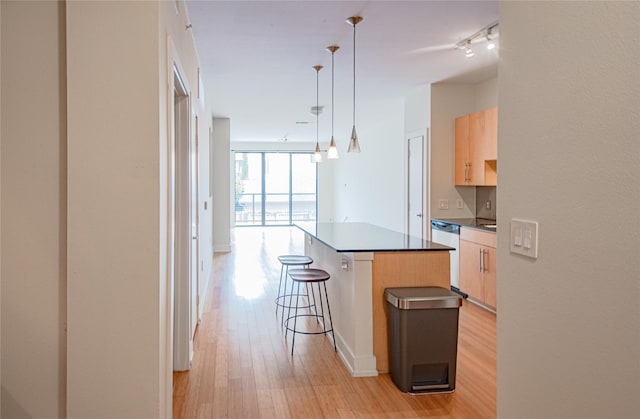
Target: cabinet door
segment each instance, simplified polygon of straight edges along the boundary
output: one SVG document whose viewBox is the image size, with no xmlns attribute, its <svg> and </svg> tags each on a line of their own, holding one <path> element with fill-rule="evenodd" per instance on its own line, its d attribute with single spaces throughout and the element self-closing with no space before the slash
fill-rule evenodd
<svg viewBox="0 0 640 419">
<path fill-rule="evenodd" d="M 497 160 L 497 116 L 498 112 L 497 107 L 496 107 L 485 110 L 485 123 L 484 146 L 484 153 L 483 160 Z"/>
<path fill-rule="evenodd" d="M 469 114 L 469 152 L 471 167 L 470 174 L 471 172 L 470 184 L 475 185 L 484 185 L 484 152 L 485 146 L 484 142 L 485 120 L 485 115 L 484 111 Z"/>
<path fill-rule="evenodd" d="M 480 301 L 484 300 L 481 280 L 480 263 L 481 246 L 475 243 L 464 240 L 460 240 L 460 273 L 460 290 L 466 293 L 475 300 Z"/>
<path fill-rule="evenodd" d="M 469 167 L 469 114 L 455 119 L 454 131 L 455 139 L 454 182 L 456 186 L 468 185 L 470 176 Z"/>
<path fill-rule="evenodd" d="M 496 249 L 489 247 L 481 247 L 484 252 L 484 256 L 482 277 L 483 293 L 483 302 L 487 305 L 494 308 L 497 308 L 496 291 Z"/>
</svg>

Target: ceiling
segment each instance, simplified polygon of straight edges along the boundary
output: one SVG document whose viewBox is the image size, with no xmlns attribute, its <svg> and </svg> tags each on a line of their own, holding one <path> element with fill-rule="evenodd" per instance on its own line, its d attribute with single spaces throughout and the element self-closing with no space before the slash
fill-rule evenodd
<svg viewBox="0 0 640 419">
<path fill-rule="evenodd" d="M 320 138 L 329 137 L 331 128 L 331 55 L 325 48 L 334 43 L 341 47 L 335 54 L 335 126 L 347 126 L 344 130 L 350 132 L 353 104 L 353 29 L 344 19 L 357 14 L 365 19 L 356 26 L 356 97 L 357 121 L 366 121 L 367 106 L 383 101 L 400 100 L 417 87 L 444 80 L 461 83 L 476 83 L 496 75 L 498 47 L 491 52 L 478 43 L 474 48 L 475 56 L 469 59 L 454 45 L 498 19 L 498 2 L 494 1 L 219 1 L 187 0 L 188 13 L 201 64 L 206 96 L 211 104 L 214 116 L 231 118 L 231 141 L 268 141 L 315 142 L 316 132 L 315 117 L 309 109 L 316 104 L 316 73 L 312 66 L 324 65 L 319 74 L 320 93 L 319 103 L 326 108 L 319 121 Z"/>
</svg>

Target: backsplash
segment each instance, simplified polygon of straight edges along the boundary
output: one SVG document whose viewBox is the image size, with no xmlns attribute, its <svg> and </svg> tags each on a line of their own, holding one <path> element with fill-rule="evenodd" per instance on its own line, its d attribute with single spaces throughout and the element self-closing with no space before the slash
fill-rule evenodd
<svg viewBox="0 0 640 419">
<path fill-rule="evenodd" d="M 476 189 L 476 217 L 495 220 L 496 218 L 496 209 L 497 205 L 496 200 L 496 186 L 477 186 Z"/>
</svg>

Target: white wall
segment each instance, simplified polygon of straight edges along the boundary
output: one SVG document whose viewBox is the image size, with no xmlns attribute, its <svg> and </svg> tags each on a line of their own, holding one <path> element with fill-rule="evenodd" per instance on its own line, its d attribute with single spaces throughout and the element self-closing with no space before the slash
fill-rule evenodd
<svg viewBox="0 0 640 419">
<path fill-rule="evenodd" d="M 231 189 L 232 171 L 235 170 L 232 164 L 232 157 L 230 147 L 230 122 L 229 118 L 213 118 L 212 126 L 213 128 L 213 175 L 214 179 L 213 190 L 213 244 L 215 252 L 229 252 L 231 249 L 231 206 L 233 202 L 231 195 Z"/>
<path fill-rule="evenodd" d="M 466 218 L 475 216 L 475 187 L 454 187 L 454 118 L 476 111 L 473 85 L 437 83 L 432 85 L 431 107 L 431 215 L 434 219 L 439 217 L 450 218 Z M 440 210 L 438 204 L 440 199 L 447 199 L 449 204 L 449 210 Z M 462 199 L 464 203 L 464 209 L 456 209 L 456 199 Z"/>
<path fill-rule="evenodd" d="M 497 271 L 498 321 L 498 413 L 501 418 L 543 417 L 548 418 L 636 418 L 640 409 L 640 220 L 638 209 L 640 193 L 640 115 L 639 42 L 640 2 L 500 2 L 499 130 L 498 157 L 500 162 Z M 509 254 L 509 221 L 513 218 L 531 219 L 540 222 L 539 255 L 537 261 Z"/>
<path fill-rule="evenodd" d="M 454 119 L 460 116 L 492 107 L 497 106 L 497 78 L 494 77 L 480 83 L 472 84 L 437 83 L 432 85 L 431 98 L 431 214 L 432 218 L 475 218 L 476 202 L 476 192 L 474 187 L 454 187 L 454 152 L 455 148 L 454 131 Z M 439 210 L 439 199 L 448 199 L 449 210 Z M 456 209 L 456 203 L 457 199 L 463 199 L 464 209 Z"/>
<path fill-rule="evenodd" d="M 158 70 L 159 116 L 158 120 L 159 132 L 158 144 L 159 152 L 159 239 L 158 244 L 160 265 L 159 270 L 159 299 L 158 320 L 160 324 L 158 368 L 159 369 L 158 386 L 160 393 L 160 417 L 170 416 L 172 400 L 172 330 L 168 327 L 173 321 L 172 301 L 173 297 L 171 283 L 167 283 L 173 268 L 169 252 L 172 240 L 169 221 L 170 214 L 173 203 L 169 195 L 171 178 L 169 170 L 170 154 L 175 148 L 171 138 L 173 118 L 169 116 L 170 106 L 173 102 L 174 93 L 168 80 L 173 80 L 173 62 L 178 63 L 181 68 L 182 76 L 189 89 L 192 111 L 198 118 L 197 134 L 198 144 L 198 245 L 199 259 L 198 291 L 200 298 L 200 313 L 203 309 L 212 272 L 213 258 L 212 227 L 213 217 L 212 198 L 210 194 L 210 156 L 209 131 L 211 127 L 210 109 L 204 98 L 199 96 L 199 62 L 192 31 L 185 29 L 188 19 L 186 5 L 183 0 L 175 2 L 160 1 L 158 5 L 158 37 L 157 46 L 159 54 Z M 191 126 L 195 127 L 195 122 L 191 120 Z"/>
<path fill-rule="evenodd" d="M 415 89 L 413 92 L 405 97 L 404 114 L 405 134 L 416 131 L 423 130 L 430 127 L 431 103 L 431 85 L 427 85 Z"/>
<path fill-rule="evenodd" d="M 497 76 L 488 79 L 473 86 L 474 101 L 475 103 L 474 112 L 494 107 L 498 105 L 498 81 Z"/>
<path fill-rule="evenodd" d="M 197 57 L 190 32 L 185 30 L 184 4 L 180 2 L 178 14 L 172 2 L 68 2 L 67 7 L 68 151 L 68 221 L 68 342 L 67 412 L 70 417 L 165 417 L 171 415 L 171 265 L 169 259 L 171 206 L 169 167 L 172 152 L 170 106 L 174 98 L 168 81 L 173 80 L 171 65 L 177 60 L 194 99 L 197 84 Z M 193 110 L 200 120 L 199 138 L 207 138 L 208 118 L 196 100 L 192 100 Z"/>
<path fill-rule="evenodd" d="M 317 191 L 318 197 L 318 205 L 317 222 L 334 222 L 335 212 L 335 169 L 336 161 L 327 159 L 325 154 L 323 157 L 323 162 L 319 164 L 317 173 L 318 179 L 318 187 Z"/>
<path fill-rule="evenodd" d="M 2 301 L 1 305 L 2 417 L 65 417 L 65 338 L 64 334 L 66 289 L 66 135 L 64 39 L 64 4 L 56 2 L 4 2 L 0 4 L 2 19 L 2 49 L 1 192 Z"/>
<path fill-rule="evenodd" d="M 404 98 L 395 98 L 377 103 L 370 103 L 367 108 L 358 111 L 359 117 L 357 127 L 362 152 L 358 154 L 350 154 L 346 152 L 348 144 L 347 138 L 335 136 L 341 157 L 335 163 L 334 179 L 335 191 L 335 222 L 367 222 L 401 232 L 405 232 L 404 195 L 403 185 L 405 176 L 404 151 Z"/>
<path fill-rule="evenodd" d="M 137 2 L 119 3 L 69 2 L 67 7 L 68 99 L 68 221 L 68 320 L 68 416 L 73 417 L 120 417 L 143 416 L 158 412 L 159 339 L 159 224 L 159 87 L 158 4 Z"/>
<path fill-rule="evenodd" d="M 167 41 L 170 34 L 190 86 L 197 86 L 197 57 L 191 33 L 185 30 L 184 3 L 179 2 L 179 13 L 171 2 L 2 2 L 2 162 L 1 212 L 2 276 L 2 417 L 136 417 L 165 417 L 171 415 L 171 307 L 168 250 L 170 119 L 167 115 L 173 98 L 166 81 L 171 80 Z M 196 102 L 194 109 L 201 122 L 207 120 L 203 106 Z M 212 259 L 210 247 L 201 246 L 202 263 Z M 199 138 L 207 138 L 208 123 L 200 123 Z M 201 212 L 201 227 L 206 229 L 207 216 Z M 208 174 L 200 186 L 208 189 Z"/>
</svg>

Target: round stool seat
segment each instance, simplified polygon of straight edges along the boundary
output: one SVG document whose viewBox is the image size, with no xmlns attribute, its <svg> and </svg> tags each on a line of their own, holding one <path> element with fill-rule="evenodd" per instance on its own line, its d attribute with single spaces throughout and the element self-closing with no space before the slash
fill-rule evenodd
<svg viewBox="0 0 640 419">
<path fill-rule="evenodd" d="M 289 271 L 289 275 L 293 281 L 305 283 L 320 282 L 328 280 L 330 276 L 326 271 L 319 269 L 293 269 Z"/>
<path fill-rule="evenodd" d="M 281 264 L 294 266 L 299 265 L 308 265 L 313 263 L 313 259 L 307 256 L 301 255 L 282 255 L 277 257 Z"/>
</svg>

